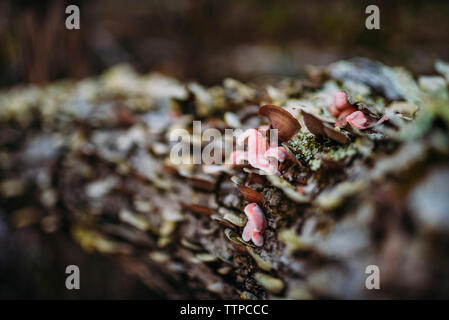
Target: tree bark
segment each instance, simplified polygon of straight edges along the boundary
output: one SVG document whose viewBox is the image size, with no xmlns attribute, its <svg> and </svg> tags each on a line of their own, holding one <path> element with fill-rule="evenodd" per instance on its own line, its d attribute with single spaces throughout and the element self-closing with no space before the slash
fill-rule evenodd
<svg viewBox="0 0 449 320">
<path fill-rule="evenodd" d="M 365 79 L 352 69 L 345 73 L 334 66 L 314 69 L 306 79 L 296 79 L 268 84 L 244 84 L 227 78 L 220 87 L 207 88 L 194 84 L 184 84 L 155 74 L 139 75 L 122 65 L 100 77 L 73 83 L 56 83 L 40 89 L 30 87 L 2 92 L 1 123 L 1 212 L 11 228 L 37 228 L 42 234 L 65 233 L 88 252 L 97 252 L 108 256 L 160 296 L 170 298 L 217 299 L 287 298 L 294 299 L 330 298 L 410 298 L 447 297 L 449 286 L 448 267 L 449 193 L 448 136 L 447 105 L 447 80 L 439 93 L 429 92 L 425 86 L 418 87 L 412 77 L 405 83 L 383 75 L 379 84 L 369 80 L 381 70 L 370 64 L 349 63 L 346 67 L 366 71 Z M 192 134 L 192 120 L 201 120 L 203 128 L 255 128 L 270 122 L 258 115 L 258 107 L 269 103 L 283 106 L 301 123 L 301 131 L 286 143 L 293 157 L 280 165 L 281 177 L 260 175 L 250 165 L 211 167 L 203 165 L 176 165 L 170 161 L 171 142 L 168 135 L 176 128 L 186 128 L 193 144 L 208 144 Z M 352 105 L 375 118 L 388 113 L 388 122 L 359 132 L 350 127 L 337 131 L 326 108 L 339 86 L 358 98 Z M 241 239 L 245 216 L 242 209 L 249 203 L 243 194 L 246 186 L 264 197 L 263 211 L 267 221 L 263 246 L 258 247 Z M 367 282 L 372 264 L 380 270 L 380 289 L 367 289 Z M 355 81 L 370 93 L 357 95 L 356 86 L 347 90 L 348 80 Z M 304 114 L 311 114 L 322 132 L 304 121 Z M 342 131 L 350 141 L 342 144 L 334 140 Z M 391 92 L 399 86 L 407 90 Z"/>
</svg>

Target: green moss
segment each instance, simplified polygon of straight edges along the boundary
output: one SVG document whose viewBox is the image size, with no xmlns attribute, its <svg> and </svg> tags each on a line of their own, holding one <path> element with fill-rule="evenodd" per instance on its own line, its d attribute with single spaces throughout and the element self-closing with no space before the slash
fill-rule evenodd
<svg viewBox="0 0 449 320">
<path fill-rule="evenodd" d="M 357 151 L 353 144 L 352 143 L 347 145 L 339 147 L 332 148 L 326 155 L 333 159 L 338 161 L 339 160 L 345 159 L 345 158 L 354 156 L 357 152 Z"/>
<path fill-rule="evenodd" d="M 297 159 L 308 165 L 312 171 L 318 171 L 321 165 L 321 159 L 323 156 L 338 161 L 356 155 L 357 149 L 353 143 L 348 144 L 343 146 L 327 138 L 317 137 L 311 133 L 303 131 L 303 132 L 298 133 L 298 135 L 289 141 L 289 143 L 295 153 Z"/>
<path fill-rule="evenodd" d="M 311 133 L 307 132 L 299 132 L 298 135 L 289 141 L 290 146 L 292 146 L 297 158 L 307 163 L 311 160 L 313 160 L 314 156 L 320 152 L 322 152 L 326 146 L 330 143 L 330 139 L 322 139 L 315 136 Z"/>
</svg>

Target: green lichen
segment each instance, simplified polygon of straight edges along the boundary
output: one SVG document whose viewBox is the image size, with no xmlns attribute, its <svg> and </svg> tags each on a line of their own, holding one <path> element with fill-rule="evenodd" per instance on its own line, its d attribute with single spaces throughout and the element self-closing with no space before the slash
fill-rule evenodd
<svg viewBox="0 0 449 320">
<path fill-rule="evenodd" d="M 348 157 L 350 157 L 354 156 L 357 152 L 357 151 L 355 147 L 352 143 L 344 146 L 334 147 L 326 154 L 326 155 L 334 160 L 342 160 Z"/>
<path fill-rule="evenodd" d="M 327 138 L 318 137 L 309 132 L 302 131 L 295 137 L 289 141 L 289 144 L 292 148 L 298 160 L 308 165 L 312 171 L 320 170 L 322 157 L 324 157 L 338 161 L 351 157 L 357 154 L 357 149 L 355 145 L 351 143 L 346 145 L 341 145 Z"/>
<path fill-rule="evenodd" d="M 309 132 L 302 131 L 298 133 L 296 137 L 295 137 L 289 141 L 290 146 L 291 146 L 296 154 L 297 159 L 307 163 L 314 159 L 315 155 L 323 151 L 325 147 L 331 144 L 331 139 L 325 139 L 319 138 Z"/>
</svg>

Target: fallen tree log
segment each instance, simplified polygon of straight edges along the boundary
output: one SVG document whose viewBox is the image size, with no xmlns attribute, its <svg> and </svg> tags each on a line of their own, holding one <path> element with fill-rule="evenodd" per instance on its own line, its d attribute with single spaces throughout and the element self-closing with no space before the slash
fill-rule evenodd
<svg viewBox="0 0 449 320">
<path fill-rule="evenodd" d="M 448 130 L 449 120 L 448 65 L 438 61 L 435 68 L 444 76 L 420 77 L 417 82 L 407 71 L 360 59 L 309 69 L 307 78 L 264 83 L 245 84 L 227 78 L 221 86 L 206 88 L 196 83 L 184 84 L 159 74 L 139 75 L 126 66 L 115 67 L 100 77 L 77 82 L 63 81 L 40 88 L 30 87 L 2 90 L 0 97 L 1 213 L 13 228 L 36 228 L 45 233 L 69 232 L 73 240 L 88 252 L 97 252 L 109 256 L 126 270 L 137 275 L 145 285 L 166 298 L 229 299 L 281 298 L 298 299 L 329 298 L 402 298 L 445 297 L 448 293 L 449 195 Z M 279 175 L 264 175 L 249 162 L 237 165 L 174 163 L 169 155 L 177 141 L 170 141 L 170 136 L 176 129 L 185 129 L 188 147 L 203 150 L 209 141 L 191 127 L 194 120 L 202 121 L 203 130 L 214 127 L 223 133 L 226 128 L 249 129 L 270 127 L 281 131 L 279 147 L 286 152 L 286 160 L 279 164 Z M 262 210 L 268 226 L 261 231 L 263 246 L 242 238 L 243 227 L 248 223 L 243 209 L 249 203 L 256 203 Z M 334 117 L 331 107 L 339 93 L 344 91 L 345 102 Z M 359 112 L 352 118 L 337 118 L 343 111 Z M 258 108 L 263 105 L 273 105 L 260 113 Z M 381 275 L 378 284 L 374 277 L 376 271 Z"/>
</svg>

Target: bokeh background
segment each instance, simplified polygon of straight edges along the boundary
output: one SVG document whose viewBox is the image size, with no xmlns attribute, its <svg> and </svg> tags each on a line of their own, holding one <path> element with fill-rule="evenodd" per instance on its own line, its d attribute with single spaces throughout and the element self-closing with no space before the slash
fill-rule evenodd
<svg viewBox="0 0 449 320">
<path fill-rule="evenodd" d="M 306 64 L 325 64 L 339 59 L 362 56 L 380 60 L 389 65 L 402 65 L 417 73 L 431 73 L 434 58 L 449 61 L 449 1 L 424 0 L 420 1 L 392 0 L 379 1 L 337 0 L 306 1 L 294 0 L 273 1 L 265 0 L 214 1 L 200 0 L 136 0 L 128 1 L 110 0 L 66 1 L 48 0 L 32 1 L 2 0 L 0 4 L 0 88 L 31 83 L 38 84 L 65 78 L 79 79 L 95 75 L 116 64 L 128 62 L 141 72 L 158 71 L 183 80 L 196 80 L 205 85 L 219 84 L 224 77 L 233 77 L 245 81 L 266 77 L 300 76 Z M 87 255 L 70 241 L 67 230 L 47 235 L 39 234 L 30 229 L 12 230 L 0 213 L 0 298 L 163 298 L 151 292 L 132 276 L 126 274 L 104 257 L 94 254 Z M 80 286 L 89 288 L 75 293 L 64 289 L 65 266 L 77 261 L 82 273 Z M 81 30 L 65 30 L 65 7 L 70 4 L 78 4 L 81 11 Z M 370 4 L 379 5 L 381 13 L 381 30 L 366 30 L 365 25 L 365 7 Z"/>
<path fill-rule="evenodd" d="M 24 1 L 4 1 L 0 2 L 0 86 L 7 86 L 17 83 L 39 83 L 65 77 L 79 78 L 99 73 L 106 68 L 120 62 L 129 62 L 142 72 L 157 70 L 184 80 L 195 79 L 204 84 L 215 84 L 228 75 L 244 80 L 262 76 L 294 76 L 301 72 L 305 64 L 324 64 L 338 59 L 361 55 L 381 60 L 388 64 L 400 64 L 420 73 L 431 72 L 433 58 L 447 59 L 449 55 L 449 2 L 430 0 L 394 0 L 374 1 L 352 0 L 245 0 L 233 1 L 211 0 L 131 0 L 64 1 L 56 0 Z M 78 4 L 81 12 L 81 30 L 65 30 L 65 7 L 69 4 Z M 370 4 L 378 4 L 381 14 L 381 30 L 366 30 L 365 25 L 365 7 Z"/>
</svg>

